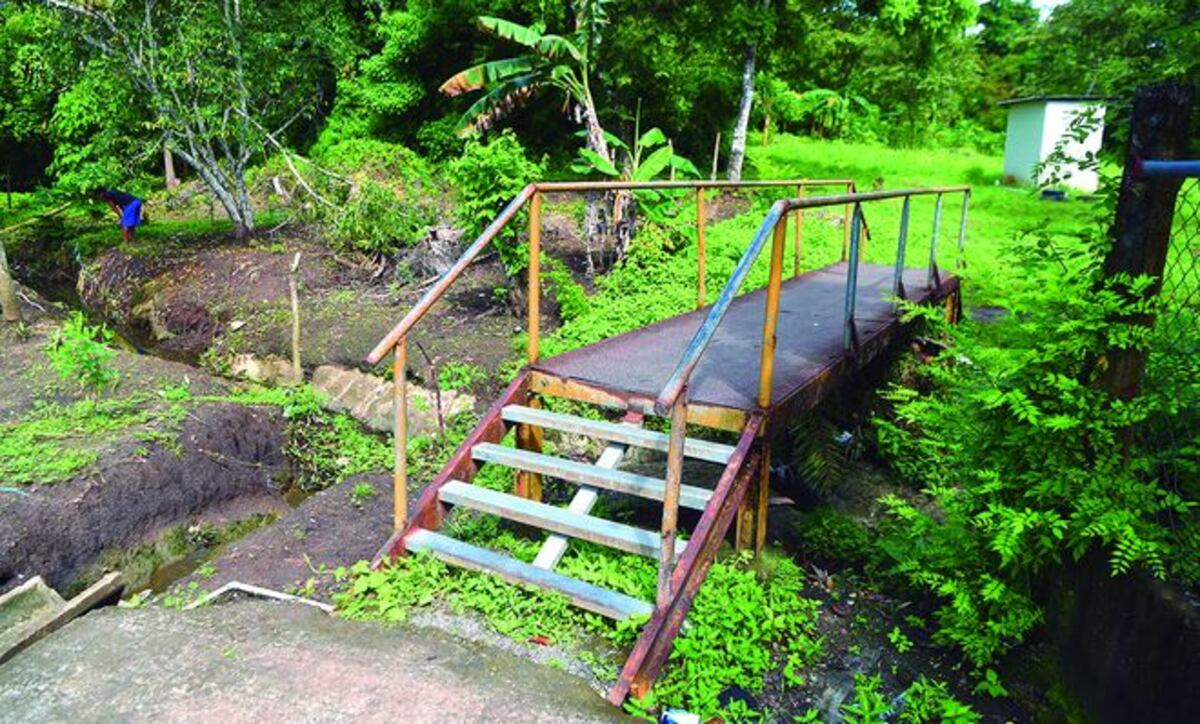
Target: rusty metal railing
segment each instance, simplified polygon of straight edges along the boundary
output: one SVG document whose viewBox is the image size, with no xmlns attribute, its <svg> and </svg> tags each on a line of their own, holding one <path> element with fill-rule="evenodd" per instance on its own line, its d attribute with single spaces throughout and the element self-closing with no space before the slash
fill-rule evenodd
<svg viewBox="0 0 1200 724">
<path fill-rule="evenodd" d="M 706 305 L 706 218 L 705 191 L 712 189 L 794 188 L 799 199 L 807 188 L 844 187 L 850 195 L 856 188 L 852 179 L 794 179 L 741 181 L 559 182 L 531 184 L 522 189 L 405 316 L 374 348 L 366 359 L 372 365 L 379 364 L 387 354 L 392 354 L 394 430 L 394 524 L 397 531 L 405 526 L 407 515 L 407 386 L 405 373 L 408 334 L 433 306 L 528 203 L 530 213 L 528 272 L 528 363 L 535 364 L 539 357 L 540 325 L 540 270 L 541 204 L 543 194 L 557 193 L 690 189 L 696 192 L 698 262 L 697 307 Z M 802 247 L 802 210 L 796 214 L 794 271 L 799 274 Z M 850 245 L 850 221 L 853 203 L 847 202 L 844 210 L 843 259 Z"/>
<path fill-rule="evenodd" d="M 943 194 L 962 193 L 963 201 L 958 237 L 959 261 L 965 244 L 966 222 L 970 191 L 965 185 L 948 187 L 857 193 L 835 196 L 783 199 L 773 204 L 704 321 L 696 332 L 654 404 L 656 413 L 670 416 L 672 426 L 670 440 L 684 439 L 687 416 L 687 387 L 691 375 L 770 237 L 772 241 L 760 360 L 758 406 L 765 409 L 770 406 L 788 214 L 808 209 L 831 206 L 846 206 L 851 209 L 842 258 L 847 264 L 843 333 L 843 348 L 848 354 L 856 351 L 858 344 L 855 314 L 858 274 L 865 224 L 862 211 L 862 203 L 903 198 L 893 292 L 897 298 L 904 298 L 903 275 L 912 197 L 932 195 L 936 196 L 927 281 L 928 288 L 940 287 L 941 282 L 936 260 Z M 678 490 L 683 462 L 682 445 L 672 444 L 668 451 L 659 570 L 657 605 L 661 609 L 669 605 L 673 594 L 670 588 L 674 557 L 674 533 L 678 512 Z"/>
</svg>

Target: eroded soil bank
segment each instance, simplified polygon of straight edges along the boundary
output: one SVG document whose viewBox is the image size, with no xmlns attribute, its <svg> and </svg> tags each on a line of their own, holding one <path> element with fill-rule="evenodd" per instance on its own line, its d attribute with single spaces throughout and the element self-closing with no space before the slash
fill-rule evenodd
<svg viewBox="0 0 1200 724">
<path fill-rule="evenodd" d="M 225 383 L 188 366 L 120 351 L 109 364 L 120 376 L 116 387 L 98 397 L 56 377 L 43 350 L 58 324 L 62 311 L 25 288 L 26 326 L 0 325 L 0 419 L 10 443 L 3 462 L 18 485 L 8 481 L 0 499 L 0 590 L 6 590 L 40 573 L 53 587 L 69 590 L 82 586 L 106 553 L 137 546 L 184 522 L 221 523 L 285 509 L 278 480 L 286 473 L 282 416 L 277 409 L 218 401 L 229 389 Z M 187 399 L 171 399 L 171 389 L 187 388 Z"/>
</svg>

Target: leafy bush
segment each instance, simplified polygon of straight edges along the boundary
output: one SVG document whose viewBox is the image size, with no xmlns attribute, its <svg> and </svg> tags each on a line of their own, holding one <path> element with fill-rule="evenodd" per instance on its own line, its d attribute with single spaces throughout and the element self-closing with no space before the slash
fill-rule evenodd
<svg viewBox="0 0 1200 724">
<path fill-rule="evenodd" d="M 389 254 L 413 245 L 425 236 L 426 229 L 436 222 L 436 211 L 427 201 L 408 192 L 371 180 L 364 180 L 352 191 L 343 211 L 337 218 L 332 229 L 331 238 L 340 247 L 364 252 Z"/>
<path fill-rule="evenodd" d="M 117 353 L 106 345 L 113 340 L 113 333 L 103 325 L 89 326 L 81 313 L 77 311 L 72 313 L 65 324 L 54 332 L 44 350 L 53 368 L 60 378 L 77 384 L 97 397 L 104 389 L 114 386 L 119 380 L 119 372 L 108 365 Z"/>
<path fill-rule="evenodd" d="M 1161 486 L 1156 478 L 1158 458 L 1133 444 L 1127 431 L 1153 417 L 1200 404 L 1200 384 L 1183 377 L 1128 402 L 1112 397 L 1095 384 L 1109 349 L 1147 348 L 1149 329 L 1122 321 L 1150 308 L 1148 301 L 1128 301 L 1146 291 L 1149 279 L 1103 279 L 1100 272 L 1100 243 L 1067 244 L 1039 238 L 1019 244 L 1012 263 L 1024 273 L 1010 283 L 1009 314 L 994 323 L 948 326 L 933 312 L 912 310 L 949 343 L 946 351 L 920 370 L 920 385 L 930 391 L 895 386 L 889 393 L 893 414 L 875 419 L 879 445 L 902 475 L 922 487 L 932 506 L 892 496 L 884 499 L 892 513 L 882 545 L 901 577 L 942 600 L 935 640 L 959 645 L 974 664 L 981 667 L 1025 635 L 1042 617 L 1032 593 L 1039 576 L 1098 547 L 1108 552 L 1113 575 L 1141 567 L 1160 577 L 1179 570 L 1171 561 L 1189 559 L 1188 537 L 1195 534 L 1196 489 Z"/>
<path fill-rule="evenodd" d="M 319 144 L 314 150 L 314 160 L 328 169 L 347 176 L 352 183 L 334 182 L 319 173 L 309 179 L 310 185 L 316 185 L 339 202 L 340 209 L 332 214 L 326 209 L 320 210 L 330 220 L 332 241 L 342 248 L 372 253 L 390 254 L 411 246 L 424 237 L 427 228 L 437 222 L 438 210 L 434 200 L 436 185 L 427 162 L 404 145 L 371 139 L 359 138 Z"/>
<path fill-rule="evenodd" d="M 477 139 L 468 140 L 461 156 L 450 163 L 447 169 L 448 179 L 458 192 L 457 221 L 466 231 L 468 238 L 473 240 L 526 185 L 539 179 L 545 172 L 545 161 L 536 162 L 529 159 L 514 133 L 508 129 L 485 142 Z M 525 215 L 522 211 L 494 241 L 504 267 L 510 276 L 515 276 L 527 266 L 528 243 L 519 239 Z"/>
<path fill-rule="evenodd" d="M 461 153 L 464 147 L 464 142 L 458 133 L 460 118 L 456 116 L 447 116 L 442 118 L 424 123 L 417 131 L 416 136 L 420 149 L 430 158 L 436 161 L 443 161 L 453 158 Z"/>
</svg>

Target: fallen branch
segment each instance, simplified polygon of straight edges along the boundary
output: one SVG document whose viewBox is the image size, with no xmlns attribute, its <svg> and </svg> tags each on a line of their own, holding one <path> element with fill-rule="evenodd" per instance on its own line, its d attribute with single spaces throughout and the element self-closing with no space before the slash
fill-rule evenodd
<svg viewBox="0 0 1200 724">
<path fill-rule="evenodd" d="M 0 234 L 4 234 L 25 226 L 33 224 L 40 220 L 52 217 L 60 213 L 71 206 L 75 202 L 68 202 L 49 211 L 41 213 L 27 219 L 5 228 L 0 229 Z"/>
</svg>

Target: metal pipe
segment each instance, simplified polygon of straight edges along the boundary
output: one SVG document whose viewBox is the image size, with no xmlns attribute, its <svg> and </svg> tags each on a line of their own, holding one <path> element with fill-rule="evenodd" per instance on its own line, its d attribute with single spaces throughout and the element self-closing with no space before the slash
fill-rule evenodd
<svg viewBox="0 0 1200 724">
<path fill-rule="evenodd" d="M 970 191 L 964 191 L 963 197 L 957 245 L 958 249 L 958 257 L 957 262 L 958 268 L 964 268 L 966 264 L 964 255 L 967 220 L 967 216 L 970 198 Z"/>
<path fill-rule="evenodd" d="M 540 249 L 541 227 L 541 208 L 542 196 L 540 192 L 534 192 L 530 203 L 529 226 L 529 254 L 527 274 L 528 284 L 527 300 L 528 304 L 528 364 L 535 364 L 539 357 L 540 313 Z"/>
<path fill-rule="evenodd" d="M 793 275 L 797 276 L 801 273 L 802 241 L 803 210 L 797 210 L 794 215 L 795 217 L 795 249 Z M 803 198 L 804 194 L 805 184 L 799 184 L 797 187 L 797 193 L 796 198 Z"/>
<path fill-rule="evenodd" d="M 843 218 L 843 243 L 841 260 L 846 262 L 850 240 L 850 227 L 851 223 L 852 207 L 851 203 L 847 202 L 845 206 Z M 853 195 L 854 189 L 853 183 L 846 183 L 846 196 Z"/>
<path fill-rule="evenodd" d="M 706 216 L 704 194 L 704 188 L 696 188 L 697 220 L 698 280 L 698 295 L 697 308 L 702 308 L 706 302 Z"/>
<path fill-rule="evenodd" d="M 786 201 L 777 201 L 770 209 L 717 299 L 692 339 L 655 403 L 655 411 L 664 416 L 670 410 L 711 339 L 733 299 L 765 244 L 767 238 L 783 215 Z"/>
<path fill-rule="evenodd" d="M 394 461 L 393 495 L 394 501 L 394 529 L 397 533 L 405 527 L 407 520 L 407 390 L 406 371 L 407 339 L 402 336 L 394 348 L 393 371 Z"/>
<path fill-rule="evenodd" d="M 683 454 L 685 445 L 687 410 L 685 385 L 683 393 L 676 400 L 671 411 L 671 425 L 668 449 L 667 471 L 664 490 L 658 580 L 656 601 L 658 609 L 663 610 L 671 603 L 671 588 L 670 584 L 675 562 L 675 547 L 677 532 L 678 510 L 682 476 Z"/>
<path fill-rule="evenodd" d="M 806 209 L 908 197 L 935 195 L 939 195 L 947 193 L 960 193 L 969 191 L 970 187 L 966 186 L 949 186 L 917 189 L 902 189 L 857 193 L 845 195 L 829 196 L 811 196 L 800 199 L 783 199 L 784 210 L 789 212 L 799 209 Z"/>
<path fill-rule="evenodd" d="M 906 255 L 906 246 L 910 213 L 911 197 L 905 197 L 902 205 L 898 241 L 898 248 L 894 275 L 893 294 L 897 299 L 893 309 L 897 309 L 899 305 L 897 300 L 905 298 L 905 291 L 903 283 L 904 266 Z"/>
<path fill-rule="evenodd" d="M 845 351 L 850 351 L 857 341 L 854 326 L 854 318 L 856 305 L 857 283 L 859 260 L 858 254 L 861 234 L 861 205 L 855 204 L 853 208 L 852 219 L 850 226 L 850 243 L 847 273 L 847 281 L 844 316 L 844 331 L 843 346 Z"/>
<path fill-rule="evenodd" d="M 930 254 L 927 278 L 927 289 L 931 289 L 940 284 L 936 260 L 937 244 L 941 222 L 943 195 L 938 193 L 936 199 L 934 211 L 933 228 L 931 240 Z"/>
<path fill-rule="evenodd" d="M 780 218 L 775 227 L 769 271 L 769 279 L 766 298 L 760 365 L 760 373 L 758 403 L 761 408 L 768 408 L 771 400 L 773 367 L 777 338 L 777 329 L 781 289 L 783 256 L 786 243 L 786 233 L 787 219 L 786 215 Z"/>
<path fill-rule="evenodd" d="M 1184 177 L 1200 177 L 1200 160 L 1142 160 L 1139 166 L 1137 175 L 1145 177 L 1171 176 Z"/>
</svg>

